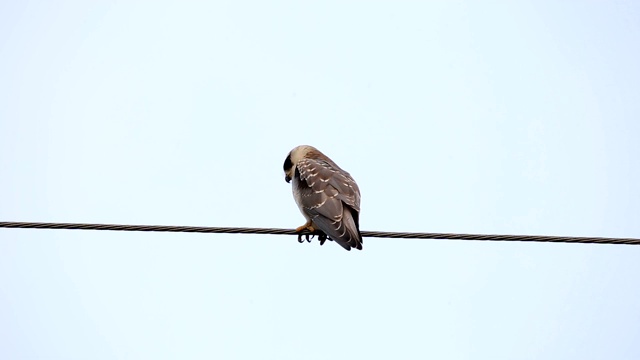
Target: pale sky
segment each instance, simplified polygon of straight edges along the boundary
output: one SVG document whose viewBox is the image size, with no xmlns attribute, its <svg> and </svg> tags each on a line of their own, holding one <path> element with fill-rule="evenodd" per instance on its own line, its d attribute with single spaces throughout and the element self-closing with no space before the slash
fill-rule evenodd
<svg viewBox="0 0 640 360">
<path fill-rule="evenodd" d="M 640 238 L 640 4 L 634 1 L 420 2 L 346 1 L 305 2 L 3 1 L 0 10 L 0 221 L 24 221 L 294 228 L 305 223 L 284 180 L 282 164 L 289 150 L 302 143 L 316 146 L 354 176 L 362 192 L 361 230 L 622 237 Z M 416 240 L 364 239 L 364 250 L 347 252 L 335 243 L 298 244 L 294 236 L 223 235 L 0 229 L 0 358 L 5 359 L 541 359 L 640 359 L 640 246 Z"/>
</svg>

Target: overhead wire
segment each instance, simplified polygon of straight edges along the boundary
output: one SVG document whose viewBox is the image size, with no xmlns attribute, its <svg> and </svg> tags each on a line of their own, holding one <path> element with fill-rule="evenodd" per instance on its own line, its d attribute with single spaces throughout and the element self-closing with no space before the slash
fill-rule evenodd
<svg viewBox="0 0 640 360">
<path fill-rule="evenodd" d="M 0 228 L 37 229 L 55 229 L 78 230 L 151 232 L 199 233 L 279 235 L 301 235 L 293 229 L 269 228 L 227 227 L 175 226 L 159 225 L 133 225 L 111 224 L 69 223 L 23 222 L 0 222 Z M 564 243 L 612 244 L 640 245 L 640 239 L 632 238 L 590 237 L 560 236 L 525 235 L 470 234 L 441 233 L 403 232 L 361 231 L 362 237 L 400 239 L 458 240 L 493 241 L 545 242 Z M 309 233 L 302 233 L 302 235 L 318 235 Z"/>
</svg>

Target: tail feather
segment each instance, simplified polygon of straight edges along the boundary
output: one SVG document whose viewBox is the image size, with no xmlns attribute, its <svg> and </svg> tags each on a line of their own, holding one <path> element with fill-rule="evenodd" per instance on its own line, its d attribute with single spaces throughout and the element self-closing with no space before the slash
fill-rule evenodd
<svg viewBox="0 0 640 360">
<path fill-rule="evenodd" d="M 334 224 L 332 220 L 322 216 L 318 216 L 313 219 L 314 224 L 327 235 L 329 239 L 334 241 L 345 249 L 349 251 L 353 248 L 360 250 L 362 249 L 362 237 L 357 225 L 357 212 L 355 219 L 351 208 L 345 205 L 343 208 L 343 215 L 341 221 L 338 223 Z"/>
</svg>

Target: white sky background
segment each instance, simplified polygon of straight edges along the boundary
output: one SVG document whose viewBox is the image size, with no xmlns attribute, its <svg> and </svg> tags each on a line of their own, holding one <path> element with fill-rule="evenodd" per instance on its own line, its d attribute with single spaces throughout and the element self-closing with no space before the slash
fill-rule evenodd
<svg viewBox="0 0 640 360">
<path fill-rule="evenodd" d="M 258 2 L 208 3 L 4 1 L 0 5 L 0 221 L 43 221 L 294 228 L 304 222 L 283 179 L 282 164 L 290 148 L 305 143 L 318 147 L 354 176 L 362 190 L 362 230 L 640 237 L 640 65 L 640 5 L 633 1 L 429 2 Z M 335 244 L 299 244 L 290 236 L 172 234 L 0 229 L 0 359 L 128 359 L 155 358 L 293 359 L 639 359 L 640 353 L 640 247 L 626 246 L 365 239 L 363 252 L 347 252 Z"/>
</svg>

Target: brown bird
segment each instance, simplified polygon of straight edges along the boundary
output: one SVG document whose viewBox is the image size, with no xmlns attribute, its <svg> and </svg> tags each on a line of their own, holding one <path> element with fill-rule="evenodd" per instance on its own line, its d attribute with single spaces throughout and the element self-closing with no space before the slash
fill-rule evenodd
<svg viewBox="0 0 640 360">
<path fill-rule="evenodd" d="M 347 250 L 354 248 L 361 250 L 363 241 L 359 228 L 360 192 L 356 183 L 349 173 L 342 169 L 328 157 L 314 147 L 306 145 L 302 145 L 293 149 L 286 158 L 284 164 L 285 180 L 289 183 L 293 179 L 292 188 L 294 198 L 300 210 L 307 220 L 305 224 L 297 228 L 297 232 L 307 231 L 311 232 L 322 231 L 327 237 L 319 236 L 322 245 L 326 237 L 336 242 Z"/>
</svg>

